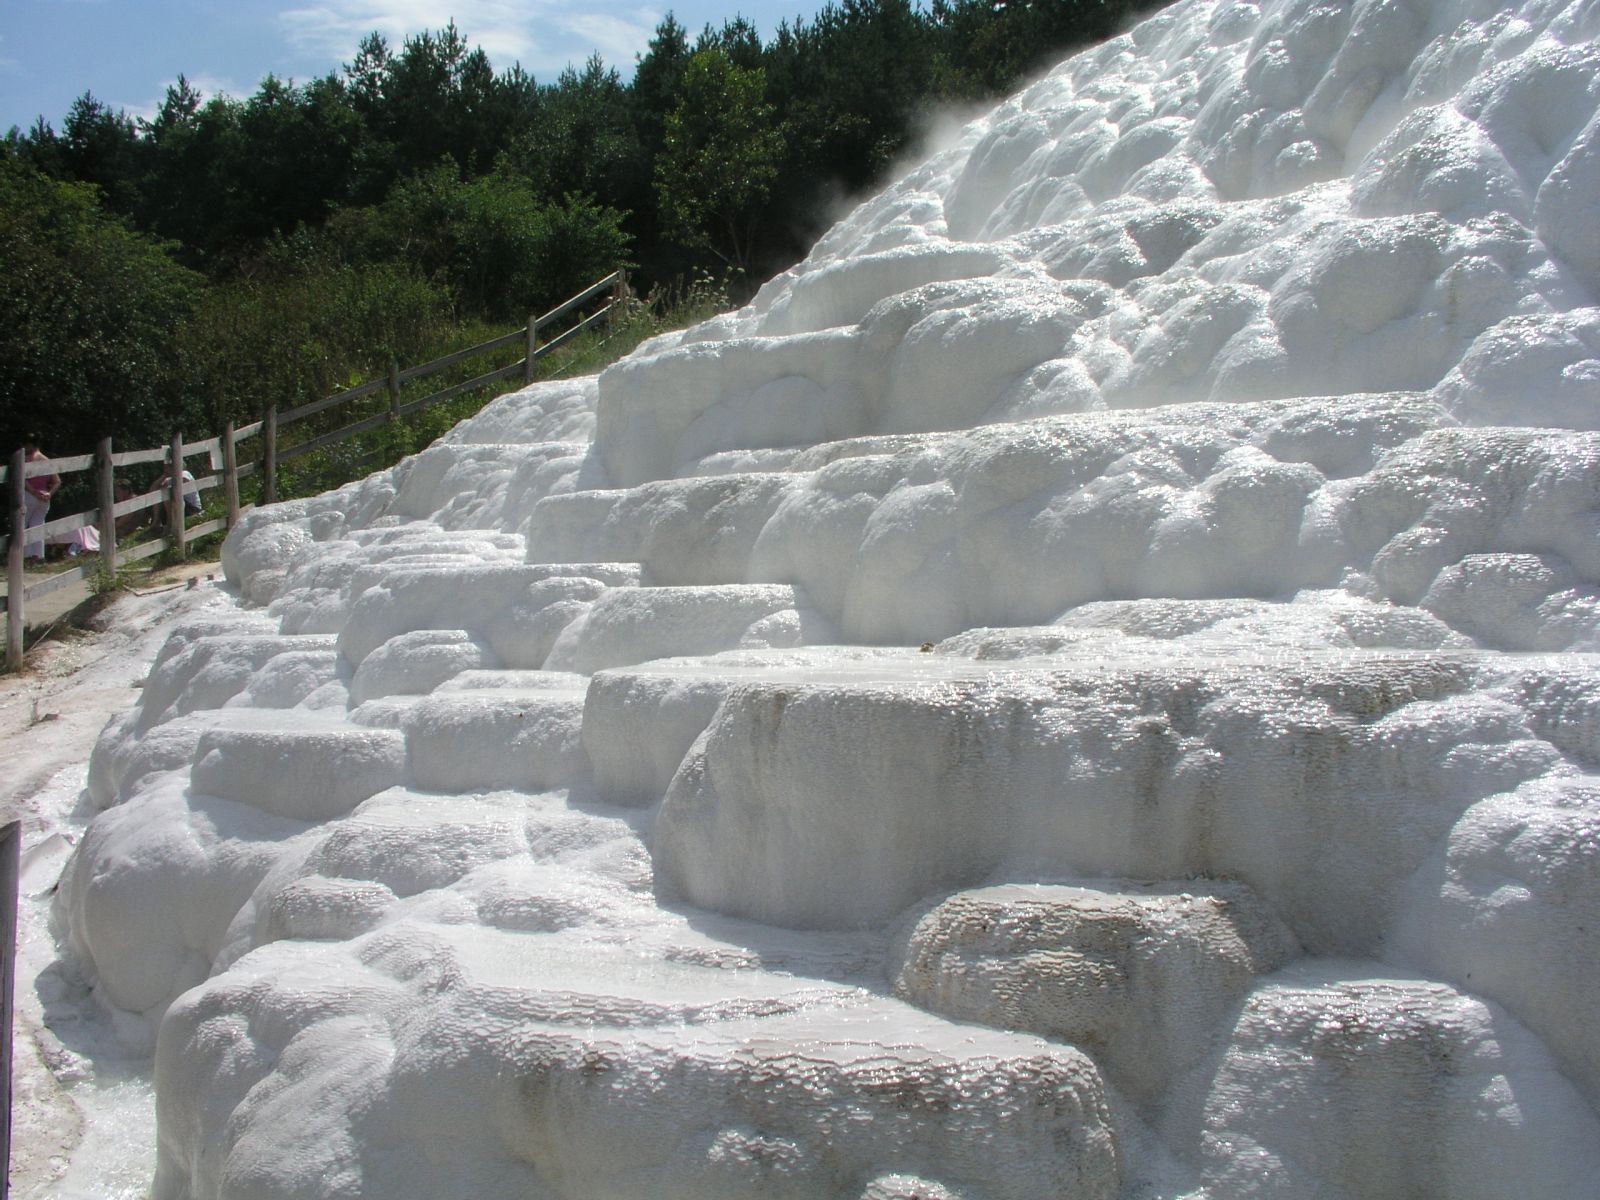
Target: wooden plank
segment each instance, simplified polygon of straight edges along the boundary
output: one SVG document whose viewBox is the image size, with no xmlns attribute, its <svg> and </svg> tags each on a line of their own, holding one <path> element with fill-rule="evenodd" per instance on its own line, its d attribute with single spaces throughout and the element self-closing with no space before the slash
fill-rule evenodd
<svg viewBox="0 0 1600 1200">
<path fill-rule="evenodd" d="M 124 516 L 150 508 L 166 502 L 167 497 L 164 492 L 154 491 L 133 498 L 126 501 L 117 502 L 113 507 L 112 512 L 114 517 Z"/>
<path fill-rule="evenodd" d="M 0 1079 L 3 1083 L 6 1099 L 3 1138 L 0 1142 L 0 1164 L 5 1167 L 0 1173 L 0 1200 L 8 1200 L 12 1146 L 12 1105 L 19 1089 L 14 1087 L 14 1022 L 16 983 L 16 962 L 21 866 L 22 822 L 14 819 L 0 829 Z"/>
<path fill-rule="evenodd" d="M 114 454 L 112 460 L 114 466 L 118 467 L 148 463 L 165 462 L 169 451 L 165 448 L 148 450 L 131 451 Z"/>
<path fill-rule="evenodd" d="M 67 474 L 93 468 L 96 460 L 94 454 L 51 459 L 43 462 L 27 463 L 24 469 L 24 478 L 30 478 L 55 474 Z"/>
<path fill-rule="evenodd" d="M 77 582 L 88 579 L 95 568 L 86 564 L 77 566 L 44 579 L 26 588 L 24 594 L 26 602 L 43 597 Z"/>
<path fill-rule="evenodd" d="M 169 548 L 170 544 L 169 540 L 163 537 L 146 542 L 132 548 L 120 556 L 123 562 L 132 562 L 157 556 Z"/>
<path fill-rule="evenodd" d="M 47 540 L 58 534 L 69 533 L 98 523 L 100 518 L 99 510 L 91 510 L 48 522 L 37 528 L 36 536 L 42 536 Z"/>
<path fill-rule="evenodd" d="M 169 508 L 168 517 L 175 541 L 175 546 L 181 560 L 186 556 L 186 523 L 185 492 L 182 477 L 182 465 L 184 457 L 184 445 L 181 432 L 175 432 L 172 436 L 170 461 L 172 468 L 169 472 Z"/>
<path fill-rule="evenodd" d="M 194 539 L 227 529 L 227 521 L 223 518 L 216 518 L 188 528 L 186 536 L 190 539 Z"/>
<path fill-rule="evenodd" d="M 230 530 L 239 518 L 239 509 L 238 472 L 236 450 L 236 433 L 231 420 L 226 422 L 224 432 L 221 438 L 222 442 L 226 521 Z"/>
<path fill-rule="evenodd" d="M 234 439 L 236 443 L 245 439 L 256 435 L 260 432 L 264 425 L 264 421 L 259 421 L 235 430 Z"/>
<path fill-rule="evenodd" d="M 47 522 L 38 528 L 34 536 L 49 539 L 60 534 L 70 533 L 100 523 L 103 509 L 93 509 Z M 111 515 L 113 519 L 170 502 L 170 492 L 156 491 L 124 501 L 115 503 L 111 508 Z M 194 481 L 193 488 L 202 491 L 219 486 L 223 480 L 217 476 L 207 476 Z M 7 544 L 0 541 L 0 546 Z"/>
<path fill-rule="evenodd" d="M 277 421 L 279 427 L 343 403 L 369 395 L 381 390 L 387 385 L 387 378 L 379 378 L 324 398 L 278 414 Z"/>
<path fill-rule="evenodd" d="M 185 459 L 205 454 L 212 456 L 220 455 L 221 449 L 220 438 L 214 437 L 205 441 L 194 443 L 185 442 L 183 451 Z"/>
<path fill-rule="evenodd" d="M 237 475 L 240 479 L 256 474 L 260 472 L 262 465 L 258 462 L 251 462 L 238 468 Z"/>
<path fill-rule="evenodd" d="M 433 374 L 438 371 L 480 354 L 486 353 L 522 342 L 526 335 L 525 330 L 520 329 L 483 343 L 399 372 L 398 379 L 401 384 Z"/>
<path fill-rule="evenodd" d="M 381 426 L 390 421 L 390 413 L 386 411 L 291 447 L 279 450 L 277 458 L 280 463 L 342 441 L 356 435 Z"/>
<path fill-rule="evenodd" d="M 520 361 L 470 380 L 457 384 L 401 407 L 400 415 L 404 416 L 413 414 L 431 406 L 508 378 L 523 374 L 524 364 Z"/>
<path fill-rule="evenodd" d="M 24 572 L 25 534 L 25 451 L 19 447 L 12 456 L 10 476 L 8 482 L 10 518 L 10 536 L 8 544 L 8 596 L 16 598 L 14 603 L 8 605 L 5 668 L 9 671 L 19 671 L 23 665 L 24 647 L 24 612 L 26 601 Z"/>
<path fill-rule="evenodd" d="M 607 318 L 614 305 L 609 304 L 589 317 L 539 347 L 537 354 L 541 357 L 563 346 L 581 334 Z"/>
<path fill-rule="evenodd" d="M 614 272 L 565 302 L 564 302 L 537 319 L 535 326 L 536 330 L 554 322 L 567 312 L 611 287 L 618 281 L 620 273 Z"/>
<path fill-rule="evenodd" d="M 277 437 L 276 406 L 269 406 L 264 420 L 262 472 L 264 477 L 261 492 L 261 502 L 265 504 L 276 503 L 277 479 Z"/>
<path fill-rule="evenodd" d="M 113 440 L 108 437 L 101 440 L 97 452 L 99 467 L 97 474 L 97 507 L 100 514 L 99 528 L 101 563 L 101 570 L 109 575 L 115 573 L 117 532 L 113 511 L 116 503 L 114 470 L 112 466 Z"/>
</svg>

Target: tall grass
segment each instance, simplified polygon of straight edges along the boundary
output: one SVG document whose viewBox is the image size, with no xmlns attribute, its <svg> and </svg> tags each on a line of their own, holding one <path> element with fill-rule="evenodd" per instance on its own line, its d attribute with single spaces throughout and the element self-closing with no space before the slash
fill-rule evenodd
<svg viewBox="0 0 1600 1200">
<path fill-rule="evenodd" d="M 456 397 L 279 466 L 278 499 L 316 495 L 395 464 L 425 448 L 499 396 L 524 386 L 514 379 Z M 593 374 L 626 356 L 649 338 L 703 321 L 730 308 L 728 281 L 704 273 L 651 291 L 646 298 L 626 297 L 606 325 L 582 335 L 535 362 L 535 382 Z M 402 386 L 401 405 L 522 359 L 522 348 L 513 345 Z M 293 440 L 297 443 L 385 411 L 389 403 L 386 392 L 333 408 L 294 427 Z M 429 349 L 428 361 L 489 341 L 511 330 L 476 322 L 455 325 Z M 259 498 L 259 480 L 252 476 L 245 503 Z"/>
</svg>

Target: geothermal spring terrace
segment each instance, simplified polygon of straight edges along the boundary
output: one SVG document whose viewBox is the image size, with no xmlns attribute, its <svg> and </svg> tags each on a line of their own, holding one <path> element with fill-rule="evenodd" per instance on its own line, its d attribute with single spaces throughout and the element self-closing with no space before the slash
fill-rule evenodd
<svg viewBox="0 0 1600 1200">
<path fill-rule="evenodd" d="M 1116 39 L 1065 61 L 859 207 L 744 309 L 654 341 L 595 378 L 540 385 L 497 401 L 419 456 L 332 494 L 249 513 L 223 550 L 238 604 L 173 630 L 135 707 L 105 730 L 90 768 L 93 819 L 57 891 L 58 936 L 130 1047 L 155 1054 L 158 1200 L 671 1200 L 1567 1199 L 1600 1195 L 1600 474 L 1600 10 L 1592 0 L 1272 0 L 1259 4 L 1183 0 Z"/>
</svg>

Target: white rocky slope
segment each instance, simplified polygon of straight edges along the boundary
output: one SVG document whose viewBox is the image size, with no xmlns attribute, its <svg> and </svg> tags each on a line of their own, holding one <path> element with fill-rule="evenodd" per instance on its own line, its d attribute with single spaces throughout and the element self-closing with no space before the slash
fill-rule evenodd
<svg viewBox="0 0 1600 1200">
<path fill-rule="evenodd" d="M 159 1197 L 593 1198 L 1565 1197 L 1600 1195 L 1600 779 L 1600 5 L 1591 0 L 1184 3 L 1069 61 L 856 211 L 742 311 L 652 343 L 599 377 L 508 396 L 400 468 L 315 500 L 252 513 L 226 545 L 225 568 L 256 610 L 182 629 L 96 753 L 89 791 L 102 808 L 59 889 L 63 935 L 132 1040 L 156 1045 Z"/>
</svg>

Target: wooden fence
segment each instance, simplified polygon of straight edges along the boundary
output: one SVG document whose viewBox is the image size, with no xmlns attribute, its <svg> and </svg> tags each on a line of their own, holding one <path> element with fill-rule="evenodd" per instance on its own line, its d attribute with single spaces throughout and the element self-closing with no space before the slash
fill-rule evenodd
<svg viewBox="0 0 1600 1200">
<path fill-rule="evenodd" d="M 7 615 L 6 670 L 17 670 L 22 664 L 26 603 L 102 572 L 112 578 L 120 567 L 174 549 L 183 556 L 189 541 L 233 527 L 240 515 L 239 480 L 261 472 L 260 504 L 276 503 L 278 467 L 284 462 L 326 448 L 451 399 L 509 380 L 532 383 L 536 362 L 609 318 L 627 293 L 626 273 L 619 269 L 543 315 L 531 315 L 525 327 L 476 346 L 404 370 L 392 361 L 385 376 L 281 413 L 271 406 L 258 422 L 236 429 L 230 421 L 219 436 L 189 444 L 178 432 L 161 448 L 115 452 L 110 438 L 103 439 L 95 453 L 28 464 L 20 448 L 0 471 L 0 484 L 9 483 L 10 535 L 0 541 L 7 554 L 7 595 L 0 599 Z M 98 507 L 26 529 L 24 490 L 27 477 L 96 471 Z M 99 530 L 99 557 L 27 585 L 23 574 L 26 545 L 88 528 Z M 402 404 L 401 387 L 469 360 L 516 345 L 525 347 L 522 359 Z M 285 426 L 381 392 L 388 392 L 386 410 L 288 446 L 279 445 Z M 115 500 L 115 472 L 119 467 L 160 462 L 167 467 L 168 487 L 123 501 Z M 116 519 L 164 505 L 169 534 L 119 552 Z M 193 524 L 187 523 L 183 493 L 224 488 L 226 516 Z M 609 292 L 609 301 L 546 341 L 540 335 L 563 318 Z M 206 455 L 209 473 L 190 482 L 182 479 L 185 460 Z M 261 439 L 259 460 L 238 465 L 238 445 L 256 436 Z"/>
</svg>

